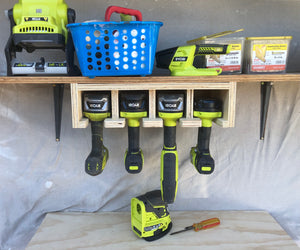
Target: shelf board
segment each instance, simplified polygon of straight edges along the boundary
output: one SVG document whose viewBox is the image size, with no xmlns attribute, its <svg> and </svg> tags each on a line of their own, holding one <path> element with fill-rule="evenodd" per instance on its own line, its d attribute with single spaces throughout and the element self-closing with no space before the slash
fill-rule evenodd
<svg viewBox="0 0 300 250">
<path fill-rule="evenodd" d="M 151 76 L 141 77 L 137 76 L 127 77 L 96 77 L 93 79 L 86 77 L 53 76 L 17 76 L 10 77 L 4 76 L 0 77 L 0 84 L 68 84 L 72 83 L 87 84 L 129 84 L 144 84 L 155 83 L 159 84 L 172 83 L 181 83 L 185 82 L 192 83 L 199 83 L 204 82 L 208 83 L 229 82 L 260 82 L 264 81 L 277 82 L 300 82 L 300 73 L 294 73 L 292 74 L 250 74 L 230 75 L 208 76 L 190 76 L 186 77 L 160 76 Z"/>
</svg>

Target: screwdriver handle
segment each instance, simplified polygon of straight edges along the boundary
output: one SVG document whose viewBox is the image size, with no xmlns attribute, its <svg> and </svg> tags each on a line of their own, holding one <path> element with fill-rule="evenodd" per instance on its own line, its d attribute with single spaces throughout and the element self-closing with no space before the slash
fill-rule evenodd
<svg viewBox="0 0 300 250">
<path fill-rule="evenodd" d="M 213 218 L 206 220 L 202 221 L 199 223 L 194 223 L 193 225 L 194 231 L 204 230 L 207 229 L 212 228 L 219 225 L 220 224 L 220 220 L 217 218 Z"/>
</svg>

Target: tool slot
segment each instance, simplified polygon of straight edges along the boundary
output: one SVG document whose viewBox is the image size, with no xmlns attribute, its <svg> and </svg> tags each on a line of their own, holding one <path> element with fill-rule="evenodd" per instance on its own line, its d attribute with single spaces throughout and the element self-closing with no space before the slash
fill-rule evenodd
<svg viewBox="0 0 300 250">
<path fill-rule="evenodd" d="M 182 94 L 184 95 L 184 100 L 182 105 L 183 110 L 182 111 L 183 113 L 182 118 L 186 118 L 186 109 L 187 90 L 183 89 L 179 89 L 177 90 L 156 90 L 156 105 L 157 103 L 156 110 L 156 118 L 158 118 L 160 117 L 158 113 L 159 113 L 159 109 L 162 108 L 158 106 L 158 96 L 160 95 L 169 94 L 167 95 L 171 94 L 175 95 Z M 176 105 L 175 101 L 174 103 L 170 104 L 167 105 L 169 106 L 165 108 L 170 109 L 170 113 L 172 113 L 172 112 L 171 108 L 172 110 Z M 167 112 L 169 112 L 168 110 Z"/>
<path fill-rule="evenodd" d="M 231 106 L 229 106 L 229 100 L 230 90 L 228 89 L 223 89 L 221 90 L 195 90 L 194 93 L 194 100 L 199 99 L 206 98 L 217 99 L 221 101 L 222 103 L 222 117 L 214 119 L 213 122 L 218 125 L 222 127 L 230 127 L 230 114 L 231 110 L 228 109 L 233 108 L 231 104 Z"/>
</svg>

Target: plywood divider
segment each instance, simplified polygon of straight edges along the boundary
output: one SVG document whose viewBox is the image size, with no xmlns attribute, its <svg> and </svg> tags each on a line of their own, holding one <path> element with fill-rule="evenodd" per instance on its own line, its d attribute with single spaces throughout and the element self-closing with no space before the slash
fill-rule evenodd
<svg viewBox="0 0 300 250">
<path fill-rule="evenodd" d="M 179 121 L 179 125 L 182 127 L 200 127 L 201 125 L 201 120 L 197 118 L 198 119 L 193 118 L 193 110 L 194 94 L 194 90 L 192 89 L 188 89 L 186 92 L 186 100 L 185 105 L 186 109 L 185 114 L 185 118 L 181 118 Z"/>
<path fill-rule="evenodd" d="M 143 118 L 142 121 L 142 126 L 145 127 L 163 127 L 163 121 L 161 118 L 157 118 L 156 115 L 156 90 L 149 90 L 149 107 L 148 118 Z"/>
<path fill-rule="evenodd" d="M 104 120 L 104 127 L 107 128 L 124 128 L 125 126 L 125 118 L 120 118 L 119 115 L 119 91 L 117 90 L 111 90 L 111 118 L 108 118 Z"/>
<path fill-rule="evenodd" d="M 72 116 L 72 127 L 75 128 L 86 128 L 88 125 L 89 121 L 88 119 L 83 117 L 82 106 L 82 93 L 79 89 L 78 91 L 78 84 L 74 83 L 72 84 L 71 85 L 71 96 Z"/>
<path fill-rule="evenodd" d="M 230 88 L 228 88 L 228 92 L 221 92 L 221 96 L 223 103 L 223 114 L 222 118 L 220 118 L 216 119 L 215 123 L 225 128 L 230 127 L 234 127 L 235 123 L 235 116 L 236 108 L 235 110 L 236 104 L 236 82 L 230 82 Z"/>
</svg>

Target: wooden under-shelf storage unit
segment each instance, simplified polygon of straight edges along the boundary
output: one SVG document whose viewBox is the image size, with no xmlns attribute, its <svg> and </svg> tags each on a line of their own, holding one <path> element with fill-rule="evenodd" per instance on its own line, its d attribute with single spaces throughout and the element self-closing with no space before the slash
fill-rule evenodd
<svg viewBox="0 0 300 250">
<path fill-rule="evenodd" d="M 105 120 L 105 127 L 121 127 L 125 126 L 125 120 L 119 117 L 118 106 L 118 92 L 124 90 L 148 90 L 149 94 L 149 116 L 142 121 L 142 126 L 149 127 L 162 126 L 162 120 L 156 116 L 155 104 L 156 96 L 156 91 L 173 89 L 178 90 L 184 90 L 186 93 L 186 108 L 185 117 L 180 120 L 180 125 L 186 127 L 195 127 L 201 124 L 199 120 L 193 117 L 193 107 L 192 103 L 194 94 L 200 92 L 207 93 L 212 96 L 219 97 L 223 100 L 223 117 L 214 121 L 222 127 L 233 127 L 235 119 L 236 83 L 240 83 L 251 82 L 255 84 L 263 82 L 282 83 L 295 82 L 300 83 L 300 73 L 292 74 L 250 74 L 230 75 L 208 76 L 196 76 L 184 77 L 162 76 L 134 77 L 97 77 L 93 79 L 86 77 L 53 76 L 49 77 L 0 77 L 0 85 L 5 84 L 71 84 L 72 102 L 72 116 L 74 128 L 84 128 L 88 126 L 88 120 L 82 116 L 81 92 L 86 91 L 111 91 L 112 97 L 112 117 Z"/>
<path fill-rule="evenodd" d="M 183 91 L 185 94 L 185 108 L 184 117 L 179 120 L 179 125 L 183 127 L 197 127 L 201 126 L 201 119 L 193 117 L 193 101 L 195 95 L 200 95 L 208 97 L 212 97 L 221 99 L 223 103 L 223 117 L 215 120 L 217 124 L 223 127 L 234 127 L 235 115 L 236 91 L 236 81 L 220 82 L 203 82 L 202 78 L 194 77 L 123 77 L 103 78 L 99 77 L 92 80 L 92 83 L 71 83 L 72 115 L 72 122 L 73 128 L 87 128 L 89 121 L 83 116 L 82 105 L 82 93 L 86 91 L 111 91 L 111 118 L 105 119 L 104 124 L 106 128 L 124 128 L 127 121 L 119 116 L 119 93 L 122 91 L 148 91 L 149 103 L 148 117 L 142 119 L 142 127 L 163 127 L 163 120 L 157 116 L 156 107 L 156 101 L 157 92 L 170 90 L 175 91 Z"/>
</svg>

